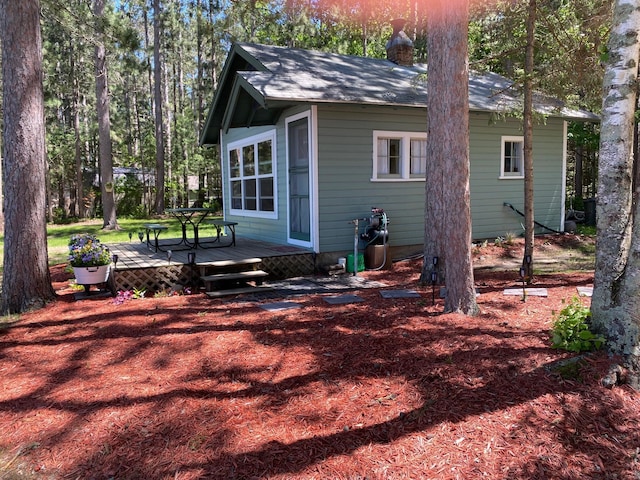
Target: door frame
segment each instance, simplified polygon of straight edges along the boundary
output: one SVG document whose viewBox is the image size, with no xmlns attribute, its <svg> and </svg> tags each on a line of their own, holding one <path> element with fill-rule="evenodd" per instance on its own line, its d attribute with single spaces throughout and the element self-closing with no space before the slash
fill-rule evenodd
<svg viewBox="0 0 640 480">
<path fill-rule="evenodd" d="M 312 249 L 314 252 L 318 252 L 319 241 L 318 222 L 318 172 L 317 159 L 318 155 L 317 140 L 317 108 L 314 104 L 309 110 L 290 116 L 285 119 L 285 145 L 286 167 L 286 178 L 287 242 L 291 244 Z M 306 117 L 308 124 L 309 171 L 309 185 L 310 241 L 303 241 L 299 239 L 291 238 L 290 211 L 291 207 L 290 203 L 289 152 L 289 124 Z"/>
</svg>

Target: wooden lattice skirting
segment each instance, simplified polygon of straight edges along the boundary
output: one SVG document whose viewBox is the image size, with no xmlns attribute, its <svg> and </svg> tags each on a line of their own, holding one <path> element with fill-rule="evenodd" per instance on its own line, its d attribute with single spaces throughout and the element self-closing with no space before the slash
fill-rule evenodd
<svg viewBox="0 0 640 480">
<path fill-rule="evenodd" d="M 113 272 L 113 283 L 115 291 L 122 290 L 144 290 L 154 292 L 176 289 L 188 285 L 192 282 L 192 268 L 188 265 L 178 264 L 159 267 L 152 267 L 122 270 L 117 270 Z M 198 277 L 197 269 L 193 269 L 193 278 L 195 281 Z"/>
<path fill-rule="evenodd" d="M 113 291 L 142 290 L 149 292 L 156 292 L 176 289 L 198 283 L 200 275 L 198 266 L 192 269 L 189 265 L 176 263 L 159 267 L 149 267 L 130 269 L 120 269 L 112 271 L 111 286 Z M 261 269 L 269 273 L 269 279 L 282 279 L 313 274 L 315 269 L 314 254 L 288 255 L 263 258 Z"/>
<path fill-rule="evenodd" d="M 306 254 L 290 255 L 263 258 L 261 269 L 269 273 L 269 278 L 278 279 L 288 278 L 313 274 L 315 269 L 314 255 L 311 252 Z"/>
</svg>

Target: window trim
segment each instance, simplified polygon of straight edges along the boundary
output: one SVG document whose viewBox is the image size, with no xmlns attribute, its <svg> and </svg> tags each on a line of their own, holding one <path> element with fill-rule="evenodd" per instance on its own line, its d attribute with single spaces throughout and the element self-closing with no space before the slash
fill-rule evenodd
<svg viewBox="0 0 640 480">
<path fill-rule="evenodd" d="M 373 137 L 372 172 L 371 182 L 423 182 L 427 179 L 425 174 L 413 175 L 410 172 L 410 144 L 411 140 L 427 140 L 427 136 L 426 132 L 397 131 L 373 130 Z M 379 176 L 378 171 L 378 140 L 382 138 L 400 139 L 400 173 L 395 175 L 383 176 Z"/>
<path fill-rule="evenodd" d="M 524 178 L 524 136 L 502 136 L 501 139 L 500 171 L 499 179 L 504 180 L 520 180 Z M 523 156 L 520 163 L 520 171 L 518 174 L 508 173 L 510 172 L 505 173 L 504 169 L 505 151 L 505 146 L 507 142 L 515 143 L 517 142 L 522 143 Z"/>
<path fill-rule="evenodd" d="M 228 173 L 226 181 L 229 194 L 228 201 L 230 215 L 261 218 L 274 219 L 278 219 L 278 194 L 277 171 L 277 145 L 276 128 L 271 130 L 235 141 L 227 144 L 225 164 Z M 274 211 L 268 211 L 259 210 L 260 200 L 258 195 L 256 195 L 256 210 L 236 209 L 232 208 L 232 182 L 237 178 L 242 182 L 246 179 L 255 179 L 257 189 L 260 178 L 273 178 L 273 199 Z M 241 177 L 232 177 L 230 160 L 231 158 L 231 151 L 237 149 L 241 150 L 245 147 L 253 145 L 256 152 L 258 151 L 258 143 L 271 140 L 272 166 L 270 174 L 260 174 L 258 171 L 258 163 L 256 162 L 254 167 L 256 170 L 254 175 L 245 177 L 241 170 Z"/>
</svg>

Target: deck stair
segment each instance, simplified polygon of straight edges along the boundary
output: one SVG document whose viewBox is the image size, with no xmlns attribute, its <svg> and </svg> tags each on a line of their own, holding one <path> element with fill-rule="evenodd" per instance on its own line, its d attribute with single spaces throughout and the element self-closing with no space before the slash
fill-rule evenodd
<svg viewBox="0 0 640 480">
<path fill-rule="evenodd" d="M 200 280 L 204 283 L 205 291 L 208 296 L 213 298 L 244 293 L 249 293 L 258 290 L 264 290 L 268 288 L 262 285 L 263 280 L 270 274 L 260 269 L 262 262 L 262 258 L 248 258 L 236 261 L 228 260 L 207 263 L 199 265 L 201 273 Z"/>
</svg>

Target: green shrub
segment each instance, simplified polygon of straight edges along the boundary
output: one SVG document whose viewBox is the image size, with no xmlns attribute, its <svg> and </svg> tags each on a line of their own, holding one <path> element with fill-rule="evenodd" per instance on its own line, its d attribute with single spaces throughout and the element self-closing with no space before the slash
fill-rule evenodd
<svg viewBox="0 0 640 480">
<path fill-rule="evenodd" d="M 514 245 L 517 235 L 513 232 L 506 232 L 504 239 L 504 244 L 510 246 Z"/>
<path fill-rule="evenodd" d="M 583 224 L 578 224 L 576 233 L 580 235 L 588 236 L 592 237 L 596 235 L 597 231 L 596 230 L 596 226 L 592 226 Z"/>
<path fill-rule="evenodd" d="M 139 204 L 141 205 L 136 205 L 131 207 L 130 211 L 128 212 L 127 217 L 133 219 L 145 219 L 149 218 L 149 215 L 146 209 L 145 205 Z"/>
<path fill-rule="evenodd" d="M 589 326 L 590 314 L 589 308 L 583 305 L 578 297 L 574 297 L 556 316 L 552 330 L 552 347 L 566 350 L 572 352 L 580 352 L 596 350 L 601 348 L 605 341 L 604 336 L 592 333 Z"/>
</svg>

